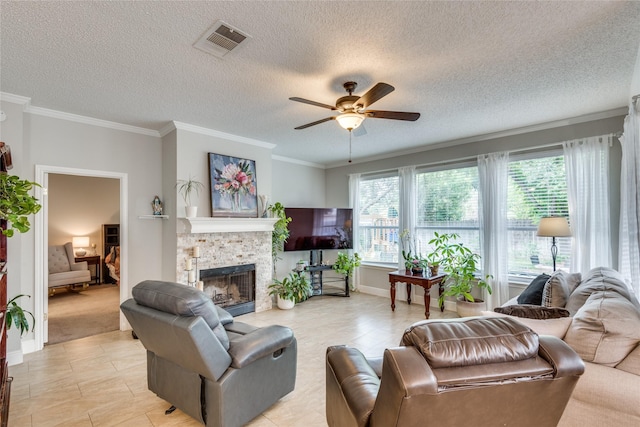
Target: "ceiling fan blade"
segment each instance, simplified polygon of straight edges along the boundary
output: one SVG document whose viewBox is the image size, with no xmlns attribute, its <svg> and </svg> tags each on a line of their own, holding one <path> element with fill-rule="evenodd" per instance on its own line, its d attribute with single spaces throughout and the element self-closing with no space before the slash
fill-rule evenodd
<svg viewBox="0 0 640 427">
<path fill-rule="evenodd" d="M 380 82 L 378 83 L 355 102 L 354 105 L 362 105 L 361 109 L 365 109 L 372 104 L 383 97 L 387 95 L 395 90 L 395 88 L 389 84 Z"/>
<path fill-rule="evenodd" d="M 364 123 L 362 123 L 362 124 L 353 130 L 352 133 L 354 137 L 358 137 L 363 136 L 367 134 L 367 132 L 364 126 Z"/>
<path fill-rule="evenodd" d="M 298 130 L 305 129 L 312 126 L 325 122 L 332 120 L 335 120 L 336 117 L 334 116 L 330 117 L 329 117 L 313 122 L 303 125 L 299 126 L 293 129 Z"/>
<path fill-rule="evenodd" d="M 325 108 L 332 110 L 336 110 L 338 109 L 334 106 L 313 101 L 302 98 L 296 97 L 290 97 L 289 99 L 293 101 L 299 102 L 324 108 Z"/>
<path fill-rule="evenodd" d="M 416 121 L 420 117 L 420 113 L 408 112 L 382 111 L 378 110 L 370 110 L 363 112 L 367 117 L 374 118 L 378 118 L 398 120 L 411 121 Z"/>
</svg>

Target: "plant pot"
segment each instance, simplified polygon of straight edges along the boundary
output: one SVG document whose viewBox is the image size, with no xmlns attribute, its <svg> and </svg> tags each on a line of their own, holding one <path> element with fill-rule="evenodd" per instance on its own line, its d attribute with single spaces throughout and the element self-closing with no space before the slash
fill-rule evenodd
<svg viewBox="0 0 640 427">
<path fill-rule="evenodd" d="M 475 302 L 466 301 L 463 297 L 458 297 L 456 304 L 456 308 L 457 312 L 460 317 L 464 317 L 481 316 L 482 312 L 486 310 L 486 305 L 484 301 L 480 299 L 475 299 Z"/>
<path fill-rule="evenodd" d="M 277 304 L 278 308 L 284 310 L 292 309 L 295 305 L 295 301 L 293 300 L 284 299 L 279 296 L 276 296 Z"/>
<path fill-rule="evenodd" d="M 436 276 L 438 273 L 439 269 L 439 265 L 435 265 L 437 266 L 429 266 L 430 271 L 430 275 L 432 276 Z"/>
<path fill-rule="evenodd" d="M 411 270 L 413 275 L 419 275 L 419 276 L 423 275 L 423 271 L 424 271 L 422 267 L 412 267 L 412 269 Z"/>
<path fill-rule="evenodd" d="M 195 218 L 197 215 L 197 206 L 186 206 L 185 209 L 187 218 Z"/>
</svg>

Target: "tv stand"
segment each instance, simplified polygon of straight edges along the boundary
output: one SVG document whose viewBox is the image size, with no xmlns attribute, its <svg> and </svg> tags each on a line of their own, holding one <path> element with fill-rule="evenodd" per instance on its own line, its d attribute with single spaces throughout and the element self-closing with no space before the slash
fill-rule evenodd
<svg viewBox="0 0 640 427">
<path fill-rule="evenodd" d="M 304 272 L 308 273 L 312 290 L 312 296 L 320 295 L 349 297 L 349 282 L 348 277 L 331 277 L 326 280 L 323 276 L 323 272 L 333 270 L 333 265 L 327 264 L 323 264 L 322 259 L 322 250 L 310 250 L 309 266 L 305 267 Z M 340 285 L 339 289 L 336 285 L 334 288 L 340 291 L 327 293 L 323 288 L 324 284 L 333 283 L 337 283 L 340 282 L 344 282 L 344 291 Z"/>
</svg>

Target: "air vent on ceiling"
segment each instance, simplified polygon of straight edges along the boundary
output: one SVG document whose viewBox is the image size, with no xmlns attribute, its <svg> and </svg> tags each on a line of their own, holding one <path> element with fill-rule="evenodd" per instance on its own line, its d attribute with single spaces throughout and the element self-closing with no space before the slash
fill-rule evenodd
<svg viewBox="0 0 640 427">
<path fill-rule="evenodd" d="M 210 28 L 205 33 L 194 45 L 196 48 L 221 58 L 247 39 L 249 35 L 223 21 L 218 21 Z"/>
</svg>

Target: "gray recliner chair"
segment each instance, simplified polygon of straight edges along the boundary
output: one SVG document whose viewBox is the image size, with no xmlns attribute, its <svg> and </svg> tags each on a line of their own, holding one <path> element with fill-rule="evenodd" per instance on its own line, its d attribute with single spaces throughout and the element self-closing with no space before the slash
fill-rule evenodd
<svg viewBox="0 0 640 427">
<path fill-rule="evenodd" d="M 367 359 L 356 349 L 344 346 L 329 347 L 326 356 L 326 414 L 329 427 L 372 427 L 467 426 L 482 427 L 507 426 L 530 427 L 555 427 L 560 419 L 567 403 L 580 376 L 584 371 L 584 364 L 578 355 L 559 338 L 539 335 L 515 320 L 495 317 L 423 321 L 415 324 L 405 331 L 400 347 L 385 349 L 383 359 Z"/>
<path fill-rule="evenodd" d="M 291 329 L 276 325 L 259 328 L 235 321 L 230 314 L 217 306 L 201 291 L 181 284 L 159 281 L 143 281 L 132 289 L 133 298 L 121 303 L 121 309 L 147 351 L 147 365 L 148 387 L 160 397 L 209 427 L 231 427 L 244 425 L 294 389 L 295 384 L 297 357 L 296 340 Z"/>
</svg>

